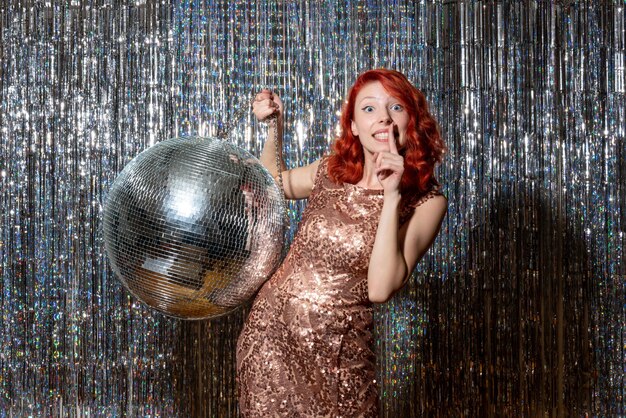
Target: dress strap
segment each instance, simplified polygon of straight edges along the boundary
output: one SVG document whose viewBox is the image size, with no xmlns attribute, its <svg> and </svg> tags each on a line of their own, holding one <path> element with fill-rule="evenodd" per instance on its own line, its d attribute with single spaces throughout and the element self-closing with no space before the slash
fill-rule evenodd
<svg viewBox="0 0 626 418">
<path fill-rule="evenodd" d="M 423 194 L 415 200 L 409 203 L 409 206 L 414 209 L 421 205 L 427 201 L 434 197 L 443 194 L 436 188 L 434 188 L 429 191 Z"/>
</svg>

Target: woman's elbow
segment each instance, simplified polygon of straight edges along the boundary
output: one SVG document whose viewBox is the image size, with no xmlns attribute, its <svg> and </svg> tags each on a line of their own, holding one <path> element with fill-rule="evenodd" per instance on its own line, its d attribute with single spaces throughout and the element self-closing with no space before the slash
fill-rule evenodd
<svg viewBox="0 0 626 418">
<path fill-rule="evenodd" d="M 388 288 L 372 288 L 371 285 L 368 289 L 368 298 L 370 302 L 375 303 L 384 303 L 391 299 L 398 289 Z"/>
<path fill-rule="evenodd" d="M 371 276 L 368 280 L 368 298 L 371 303 L 384 303 L 391 299 L 395 293 L 401 289 L 406 284 L 408 276 L 406 267 L 397 271 L 395 277 L 388 277 L 384 279 L 380 276 L 375 277 Z"/>
<path fill-rule="evenodd" d="M 381 292 L 373 292 L 369 291 L 368 294 L 369 301 L 373 303 L 384 303 L 388 301 L 391 297 L 391 294 L 389 294 Z"/>
</svg>

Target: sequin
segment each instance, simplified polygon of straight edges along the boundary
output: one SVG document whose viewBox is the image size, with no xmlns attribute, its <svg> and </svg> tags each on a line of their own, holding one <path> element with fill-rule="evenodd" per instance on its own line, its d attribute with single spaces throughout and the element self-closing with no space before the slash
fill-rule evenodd
<svg viewBox="0 0 626 418">
<path fill-rule="evenodd" d="M 352 184 L 336 185 L 327 176 L 327 160 L 323 160 L 297 234 L 282 266 L 262 288 L 254 302 L 237 344 L 238 387 L 241 413 L 243 417 L 280 416 L 315 417 L 319 416 L 378 417 L 378 389 L 375 379 L 375 355 L 372 345 L 373 311 L 367 295 L 367 265 L 372 249 L 383 199 L 383 191 L 365 189 Z M 415 205 L 437 193 L 432 191 L 418 201 L 406 206 L 401 215 L 401 221 L 407 219 Z"/>
</svg>

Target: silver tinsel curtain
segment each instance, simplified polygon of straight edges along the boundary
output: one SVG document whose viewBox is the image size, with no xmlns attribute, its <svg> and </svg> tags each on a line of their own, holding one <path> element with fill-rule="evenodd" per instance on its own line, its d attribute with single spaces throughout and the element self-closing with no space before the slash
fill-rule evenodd
<svg viewBox="0 0 626 418">
<path fill-rule="evenodd" d="M 550 1 L 390 0 L 329 1 L 121 0 L 5 0 L 0 7 L 0 416 L 237 416 L 233 349 L 246 309 L 215 321 L 183 322 L 153 312 L 128 295 L 113 276 L 103 253 L 101 207 L 113 180 L 130 158 L 160 140 L 183 135 L 215 136 L 262 86 L 277 89 L 287 104 L 286 156 L 290 167 L 315 160 L 326 150 L 334 135 L 343 98 L 359 71 L 382 66 L 401 70 L 425 93 L 450 148 L 439 175 L 450 206 L 440 235 L 403 292 L 377 310 L 376 324 L 383 416 L 616 416 L 626 414 L 625 265 L 626 194 L 625 5 L 621 0 Z M 234 124 L 231 140 L 256 154 L 267 132 L 248 114 Z M 290 208 L 294 226 L 304 202 Z"/>
</svg>

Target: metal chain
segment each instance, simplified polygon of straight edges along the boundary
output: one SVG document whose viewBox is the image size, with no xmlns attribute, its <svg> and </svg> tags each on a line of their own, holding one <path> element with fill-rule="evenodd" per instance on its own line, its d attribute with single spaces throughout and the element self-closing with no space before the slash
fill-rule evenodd
<svg viewBox="0 0 626 418">
<path fill-rule="evenodd" d="M 289 219 L 287 206 L 282 175 L 282 141 L 279 147 L 278 140 L 278 126 L 277 115 L 273 114 L 266 118 L 265 121 L 273 131 L 274 135 L 275 157 L 275 161 L 278 175 L 276 180 L 281 191 L 285 209 L 284 220 L 284 224 L 285 226 L 289 225 Z M 243 117 L 250 109 L 246 106 L 241 106 L 235 113 L 234 117 L 229 119 L 227 123 L 218 130 L 217 138 L 226 142 L 236 124 L 238 124 Z M 250 106 L 254 104 L 255 96 L 250 101 Z"/>
<path fill-rule="evenodd" d="M 278 123 L 277 118 L 274 114 L 267 121 L 269 128 L 273 130 L 274 135 L 275 157 L 275 161 L 277 169 L 278 175 L 277 181 L 281 191 L 283 192 L 283 198 L 285 195 L 282 174 L 282 140 L 280 146 L 279 146 L 278 142 Z"/>
<path fill-rule="evenodd" d="M 285 210 L 283 214 L 283 236 L 285 241 L 287 241 L 287 234 L 289 230 L 290 221 L 283 181 L 282 172 L 282 140 L 279 147 L 278 140 L 278 121 L 276 115 L 272 115 L 269 119 L 266 119 L 270 129 L 273 129 L 274 137 L 275 155 L 275 159 L 278 175 L 277 180 L 280 190 L 282 191 L 281 196 Z M 283 245 L 282 250 L 282 259 L 286 256 L 287 245 Z"/>
<path fill-rule="evenodd" d="M 278 175 L 277 182 L 284 195 L 284 189 L 282 175 L 282 142 L 279 148 L 278 141 L 278 137 L 277 116 L 274 114 L 265 119 L 271 130 L 273 129 L 275 144 L 275 158 Z M 223 126 L 219 128 L 217 138 L 221 140 L 226 141 L 230 135 L 236 124 L 238 124 L 248 110 L 248 107 L 243 106 L 237 110 L 234 117 L 229 119 L 229 121 Z M 255 98 L 253 97 L 250 101 L 250 107 L 254 102 Z"/>
</svg>

